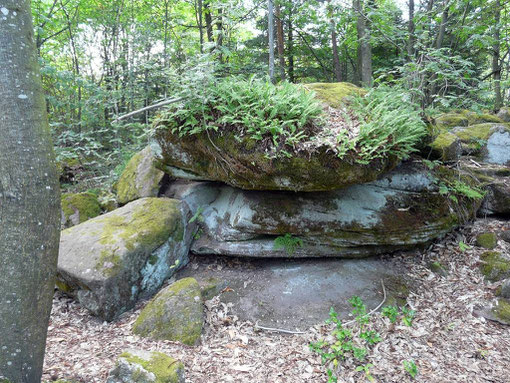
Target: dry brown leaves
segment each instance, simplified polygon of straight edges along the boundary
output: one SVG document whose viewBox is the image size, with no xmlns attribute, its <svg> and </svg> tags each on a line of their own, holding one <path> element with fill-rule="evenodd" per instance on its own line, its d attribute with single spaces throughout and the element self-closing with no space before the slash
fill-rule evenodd
<svg viewBox="0 0 510 383">
<path fill-rule="evenodd" d="M 476 232 L 499 230 L 505 223 L 492 220 L 479 220 L 473 226 L 452 234 L 422 253 L 414 255 L 397 255 L 418 283 L 408 300 L 408 305 L 417 312 L 412 327 L 398 325 L 392 328 L 385 318 L 375 315 L 373 320 L 383 339 L 369 356 L 368 362 L 373 364 L 371 372 L 377 382 L 412 382 L 402 365 L 404 360 L 414 360 L 419 370 L 416 382 L 483 382 L 510 383 L 510 328 L 473 316 L 472 311 L 478 305 L 483 305 L 493 300 L 493 286 L 485 284 L 478 270 L 478 257 L 482 250 L 474 248 L 462 253 L 458 246 L 459 240 L 472 245 Z M 327 382 L 327 377 L 318 357 L 308 349 L 308 344 L 327 335 L 329 327 L 316 325 L 303 335 L 289 335 L 257 331 L 253 323 L 240 321 L 232 314 L 230 306 L 220 302 L 218 298 L 206 302 L 207 326 L 200 346 L 190 347 L 167 341 L 152 341 L 131 335 L 131 327 L 143 303 L 113 323 L 104 323 L 90 316 L 74 302 L 58 293 L 54 300 L 53 312 L 49 329 L 44 379 L 71 378 L 87 383 L 104 382 L 118 355 L 125 349 L 137 348 L 164 352 L 182 361 L 186 367 L 187 382 L 194 383 L 234 382 L 269 383 Z M 338 382 L 366 382 L 363 372 L 355 372 L 353 363 L 345 362 Z M 439 261 L 450 269 L 446 278 L 432 273 L 426 266 L 431 261 Z M 508 244 L 499 241 L 500 251 L 509 251 Z"/>
</svg>

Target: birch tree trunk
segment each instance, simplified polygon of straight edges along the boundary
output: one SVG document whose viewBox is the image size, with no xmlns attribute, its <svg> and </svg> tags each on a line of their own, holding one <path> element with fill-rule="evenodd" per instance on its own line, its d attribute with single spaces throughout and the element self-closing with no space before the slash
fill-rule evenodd
<svg viewBox="0 0 510 383">
<path fill-rule="evenodd" d="M 0 213 L 0 380 L 15 383 L 39 383 L 41 379 L 47 330 L 53 294 L 58 250 L 60 205 L 59 188 L 47 120 L 45 104 L 37 63 L 36 51 L 34 43 L 30 7 L 30 0 L 0 0 L 0 111 Z"/>
</svg>

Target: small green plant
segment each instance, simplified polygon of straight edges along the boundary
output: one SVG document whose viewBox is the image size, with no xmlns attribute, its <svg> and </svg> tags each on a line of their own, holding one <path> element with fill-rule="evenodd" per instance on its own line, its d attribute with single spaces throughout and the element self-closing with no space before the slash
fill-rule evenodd
<svg viewBox="0 0 510 383">
<path fill-rule="evenodd" d="M 423 159 L 423 163 L 430 169 L 428 170 L 433 170 L 442 163 L 438 160 L 430 161 L 432 160 Z"/>
<path fill-rule="evenodd" d="M 472 247 L 468 245 L 462 241 L 460 241 L 458 245 L 460 250 L 462 251 L 460 252 L 464 252 L 472 248 Z"/>
<path fill-rule="evenodd" d="M 275 238 L 273 246 L 275 250 L 284 249 L 288 255 L 293 255 L 297 249 L 303 247 L 303 242 L 301 238 L 292 236 L 292 235 L 287 233 L 283 236 L 279 236 Z"/>
<path fill-rule="evenodd" d="M 354 331 L 345 327 L 339 318 L 337 312 L 332 308 L 330 309 L 329 318 L 326 323 L 336 325 L 331 334 L 335 340 L 331 343 L 323 340 L 310 344 L 310 348 L 321 356 L 322 363 L 327 365 L 328 383 L 337 382 L 337 378 L 335 373 L 339 363 L 347 359 L 355 360 L 358 364 L 366 361 L 370 350 L 372 346 L 381 341 L 381 337 L 375 330 L 371 329 L 370 318 L 366 311 L 366 307 L 362 300 L 357 296 L 353 296 L 349 301 L 352 307 L 352 313 L 355 317 L 354 321 L 359 327 L 359 331 Z M 373 366 L 369 363 L 367 364 L 360 364 L 356 367 L 356 371 L 364 371 L 368 380 L 373 379 L 369 369 Z"/>
<path fill-rule="evenodd" d="M 192 223 L 198 220 L 198 222 L 203 222 L 204 220 L 203 216 L 202 215 L 203 210 L 204 210 L 202 206 L 200 206 L 197 210 L 197 211 L 192 217 L 189 221 L 188 223 Z"/>
<path fill-rule="evenodd" d="M 371 382 L 375 381 L 374 377 L 371 375 L 370 368 L 374 367 L 373 366 L 373 364 L 369 363 L 368 364 L 362 365 L 356 367 L 355 371 L 359 372 L 363 371 L 365 374 L 366 379 Z"/>
<path fill-rule="evenodd" d="M 415 379 L 418 373 L 418 369 L 414 361 L 412 360 L 405 360 L 404 362 L 403 360 L 403 365 L 406 372 L 410 375 L 412 379 Z"/>
<path fill-rule="evenodd" d="M 399 311 L 398 307 L 394 306 L 386 306 L 382 308 L 381 313 L 381 314 L 389 319 L 391 323 L 396 323 L 397 320 L 399 315 Z"/>
<path fill-rule="evenodd" d="M 407 307 L 402 307 L 401 311 L 402 311 L 403 316 L 402 318 L 402 322 L 407 326 L 411 327 L 415 316 L 415 311 L 411 309 L 405 308 Z"/>
</svg>

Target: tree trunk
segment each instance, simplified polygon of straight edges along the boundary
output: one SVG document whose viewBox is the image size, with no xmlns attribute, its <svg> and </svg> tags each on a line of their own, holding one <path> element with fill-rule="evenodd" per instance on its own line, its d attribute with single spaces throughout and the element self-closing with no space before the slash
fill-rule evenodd
<svg viewBox="0 0 510 383">
<path fill-rule="evenodd" d="M 331 22 L 331 33 L 332 47 L 333 59 L 335 78 L 337 82 L 341 82 L 342 80 L 342 73 L 339 56 L 337 42 L 336 26 L 332 19 Z"/>
<path fill-rule="evenodd" d="M 409 7 L 408 34 L 409 34 L 408 41 L 407 50 L 409 58 L 411 58 L 414 56 L 416 39 L 415 34 L 414 13 L 414 0 L 409 0 Z"/>
<path fill-rule="evenodd" d="M 216 45 L 216 49 L 218 53 L 219 62 L 222 63 L 223 61 L 222 44 L 223 46 L 223 10 L 221 7 L 218 11 L 218 17 L 216 22 L 216 26 L 218 33 L 218 35 Z"/>
<path fill-rule="evenodd" d="M 204 13 L 206 25 L 206 31 L 208 42 L 211 43 L 214 41 L 213 34 L 212 18 L 211 13 L 211 9 L 209 4 L 209 0 L 205 0 L 203 4 L 204 9 Z"/>
<path fill-rule="evenodd" d="M 268 0 L 268 33 L 269 55 L 269 77 L 272 82 L 274 82 L 274 23 L 273 16 L 274 18 L 273 11 L 273 0 Z"/>
<path fill-rule="evenodd" d="M 198 23 L 197 21 L 199 31 L 200 51 L 200 53 L 203 53 L 204 36 L 203 29 L 203 0 L 198 0 L 197 3 L 197 8 Z"/>
<path fill-rule="evenodd" d="M 277 32 L 277 44 L 279 60 L 279 65 L 281 81 L 286 79 L 285 68 L 284 45 L 284 34 L 283 25 L 281 17 L 281 8 L 279 4 L 275 4 L 275 12 Z"/>
<path fill-rule="evenodd" d="M 9 21 L 0 23 L 0 108 L 3 112 L 0 118 L 0 345 L 0 380 L 5 379 L 12 382 L 39 383 L 41 379 L 48 324 L 54 288 L 59 239 L 60 219 L 59 187 L 47 120 L 45 104 L 37 63 L 29 0 L 2 0 L 2 16 Z"/>
<path fill-rule="evenodd" d="M 288 66 L 288 70 L 289 80 L 291 83 L 295 83 L 296 79 L 295 80 L 294 67 L 294 40 L 293 35 L 292 14 L 290 9 L 287 22 L 287 44 Z"/>
<path fill-rule="evenodd" d="M 370 42 L 370 33 L 368 28 L 368 24 L 361 1 L 362 0 L 354 0 L 354 4 L 357 17 L 358 50 L 358 62 L 361 81 L 362 85 L 368 87 L 372 86 L 372 52 Z"/>
<path fill-rule="evenodd" d="M 493 74 L 494 86 L 495 99 L 494 108 L 496 111 L 500 109 L 503 103 L 502 99 L 501 86 L 501 77 L 500 54 L 500 32 L 501 10 L 501 0 L 495 0 L 494 9 L 494 19 L 495 27 L 493 48 L 492 61 L 492 70 Z"/>
<path fill-rule="evenodd" d="M 446 31 L 446 27 L 448 20 L 449 8 L 448 4 L 445 4 L 445 7 L 442 13 L 441 23 L 439 28 L 437 37 L 436 42 L 436 48 L 439 49 L 442 47 Z"/>
<path fill-rule="evenodd" d="M 334 20 L 334 10 L 331 4 L 331 0 L 328 0 L 328 6 L 327 10 L 330 18 L 331 40 L 332 44 L 332 48 L 333 64 L 335 79 L 338 82 L 342 81 L 342 74 L 338 50 L 337 39 L 336 28 L 336 24 Z"/>
</svg>

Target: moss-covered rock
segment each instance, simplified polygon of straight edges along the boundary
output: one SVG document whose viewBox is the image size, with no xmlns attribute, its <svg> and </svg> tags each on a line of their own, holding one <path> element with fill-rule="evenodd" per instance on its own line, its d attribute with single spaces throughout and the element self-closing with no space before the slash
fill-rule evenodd
<svg viewBox="0 0 510 383">
<path fill-rule="evenodd" d="M 499 281 L 510 277 L 510 260 L 507 258 L 502 256 L 500 252 L 494 251 L 487 251 L 481 255 L 481 264 L 480 268 L 482 273 L 488 280 L 493 281 Z"/>
<path fill-rule="evenodd" d="M 142 310 L 133 327 L 133 332 L 141 336 L 155 339 L 176 341 L 193 346 L 200 338 L 204 321 L 200 287 L 195 279 L 191 278 L 184 278 L 176 282 L 159 292 L 147 306 Z"/>
<path fill-rule="evenodd" d="M 476 245 L 483 248 L 491 250 L 495 248 L 497 245 L 497 235 L 494 233 L 482 233 L 476 236 Z"/>
<path fill-rule="evenodd" d="M 501 289 L 500 293 L 501 297 L 508 299 L 510 299 L 510 278 L 508 279 L 506 279 L 501 287 Z"/>
<path fill-rule="evenodd" d="M 144 296 L 154 293 L 168 277 L 180 267 L 187 263 L 189 246 L 195 229 L 195 223 L 189 223 L 191 216 L 188 206 L 179 201 L 165 198 L 143 198 L 130 203 L 121 208 L 62 231 L 58 267 L 59 286 L 65 286 L 66 293 L 76 296 L 82 305 L 94 314 L 108 321 L 133 306 L 140 295 Z"/>
<path fill-rule="evenodd" d="M 502 107 L 497 114 L 497 117 L 501 119 L 504 122 L 510 122 L 510 108 L 508 107 Z"/>
<path fill-rule="evenodd" d="M 138 350 L 129 350 L 120 355 L 115 367 L 110 372 L 106 383 L 185 383 L 184 372 L 184 365 L 180 362 L 161 352 L 149 352 Z"/>
<path fill-rule="evenodd" d="M 465 116 L 461 114 L 453 113 L 444 114 L 439 116 L 435 118 L 434 123 L 440 128 L 451 128 L 461 126 L 468 126 L 470 120 Z"/>
<path fill-rule="evenodd" d="M 204 300 L 209 300 L 218 295 L 227 287 L 227 281 L 211 277 L 205 280 L 200 283 L 202 299 Z"/>
<path fill-rule="evenodd" d="M 303 152 L 290 157 L 282 156 L 270 159 L 265 152 L 251 145 L 254 140 L 247 138 L 240 140 L 233 132 L 215 133 L 211 132 L 181 137 L 168 131 L 160 130 L 158 141 L 163 149 L 158 167 L 171 176 L 177 178 L 197 179 L 221 181 L 238 188 L 251 190 L 328 191 L 349 185 L 372 181 L 381 174 L 394 168 L 398 162 L 395 158 L 376 159 L 367 164 L 357 163 L 352 152 L 341 158 L 331 152 L 329 146 L 318 147 L 311 156 Z"/>
<path fill-rule="evenodd" d="M 498 299 L 497 304 L 493 307 L 492 312 L 493 313 L 495 317 L 499 322 L 510 325 L 510 301 L 506 299 Z"/>
<path fill-rule="evenodd" d="M 431 262 L 428 264 L 428 268 L 434 273 L 441 276 L 445 277 L 448 275 L 448 271 L 447 267 L 446 267 L 438 261 L 433 261 L 435 262 Z"/>
<path fill-rule="evenodd" d="M 327 125 L 299 144 L 304 150 L 295 150 L 289 146 L 281 147 L 269 153 L 267 141 L 258 140 L 231 129 L 209 130 L 194 134 L 181 136 L 167 126 L 164 117 L 156 121 L 156 139 L 161 149 L 157 151 L 157 167 L 174 178 L 220 181 L 244 190 L 330 191 L 350 185 L 373 181 L 381 174 L 393 169 L 399 162 L 395 155 L 388 155 L 363 161 L 356 150 L 348 150 L 340 155 L 335 154 L 337 135 L 332 136 Z M 318 97 L 334 106 L 342 102 L 346 95 L 365 92 L 349 83 L 337 83 L 335 84 L 308 84 L 306 87 L 317 92 Z"/>
<path fill-rule="evenodd" d="M 101 214 L 102 210 L 101 205 L 96 194 L 86 192 L 84 193 L 66 193 L 61 196 L 61 225 L 62 229 L 70 227 L 86 221 L 87 220 L 95 217 Z"/>
<path fill-rule="evenodd" d="M 443 161 L 457 161 L 462 154 L 462 147 L 461 140 L 455 135 L 449 132 L 445 131 L 440 133 L 430 145 L 432 152 L 433 157 L 441 159 Z"/>
<path fill-rule="evenodd" d="M 151 147 L 147 147 L 133 156 L 130 160 L 116 185 L 118 202 L 122 205 L 139 198 L 148 197 L 157 197 L 160 187 L 160 183 L 164 175 L 162 171 L 157 169 L 154 165 L 154 159 Z"/>
<path fill-rule="evenodd" d="M 353 84 L 346 82 L 338 82 L 336 83 L 314 83 L 306 84 L 304 88 L 311 90 L 315 93 L 317 98 L 332 107 L 337 108 L 341 107 L 345 103 L 345 99 L 350 96 L 359 95 L 365 95 L 367 90 L 360 88 Z"/>
</svg>

